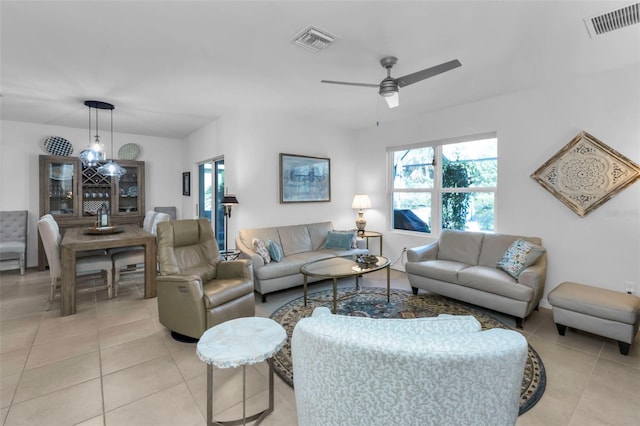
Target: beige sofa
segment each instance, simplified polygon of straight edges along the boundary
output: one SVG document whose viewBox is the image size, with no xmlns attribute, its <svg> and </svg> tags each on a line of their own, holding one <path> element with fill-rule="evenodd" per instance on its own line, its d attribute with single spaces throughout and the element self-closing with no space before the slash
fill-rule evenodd
<svg viewBox="0 0 640 426">
<path fill-rule="evenodd" d="M 407 251 L 408 260 L 405 266 L 409 282 L 415 294 L 421 289 L 514 316 L 518 327 L 522 329 L 522 321 L 537 307 L 543 295 L 546 277 L 547 261 L 545 253 L 532 265 L 525 269 L 515 278 L 496 266 L 512 243 L 520 238 L 540 246 L 542 239 L 535 237 L 524 237 L 513 235 L 443 230 L 438 241 L 421 247 L 413 248 Z"/>
<path fill-rule="evenodd" d="M 303 276 L 300 272 L 301 266 L 308 262 L 332 257 L 362 254 L 367 254 L 366 244 L 363 239 L 355 238 L 355 244 L 351 244 L 349 248 L 324 248 L 328 233 L 334 230 L 332 222 L 314 223 L 288 226 L 246 229 L 241 229 L 236 240 L 236 248 L 241 250 L 241 258 L 251 259 L 253 263 L 254 279 L 254 289 L 263 296 L 261 301 L 265 302 L 267 294 L 280 290 L 298 286 L 303 284 Z M 264 258 L 253 249 L 253 242 L 254 238 L 263 242 L 273 241 L 281 248 L 283 257 L 280 261 L 273 261 L 266 263 Z M 308 277 L 308 283 L 318 281 L 319 278 Z"/>
</svg>

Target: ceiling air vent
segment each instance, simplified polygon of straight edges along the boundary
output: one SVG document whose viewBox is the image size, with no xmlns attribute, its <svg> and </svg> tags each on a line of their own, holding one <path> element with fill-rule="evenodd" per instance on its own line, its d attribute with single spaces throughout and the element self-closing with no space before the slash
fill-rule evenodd
<svg viewBox="0 0 640 426">
<path fill-rule="evenodd" d="M 337 37 L 325 31 L 312 26 L 309 26 L 296 35 L 292 40 L 292 42 L 304 48 L 317 52 L 327 47 L 336 41 Z"/>
<path fill-rule="evenodd" d="M 623 28 L 630 25 L 637 24 L 640 22 L 640 2 L 625 7 L 614 10 L 607 13 L 584 19 L 589 35 L 592 37 Z"/>
</svg>

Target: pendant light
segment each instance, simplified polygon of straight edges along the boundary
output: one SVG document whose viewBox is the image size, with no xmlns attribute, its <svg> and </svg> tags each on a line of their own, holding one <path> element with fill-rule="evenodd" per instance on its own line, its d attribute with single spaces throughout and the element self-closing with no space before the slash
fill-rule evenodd
<svg viewBox="0 0 640 426">
<path fill-rule="evenodd" d="M 98 105 L 102 103 L 96 101 L 85 101 L 83 105 L 89 107 L 89 144 L 88 149 L 82 151 L 79 155 L 79 157 L 85 167 L 96 167 L 100 162 L 105 160 L 106 156 L 104 152 L 104 147 L 100 140 L 98 129 Z M 96 132 L 95 136 L 92 135 L 91 118 L 92 108 L 95 109 L 96 119 Z M 91 140 L 95 137 L 95 140 Z"/>
<path fill-rule="evenodd" d="M 113 158 L 113 114 L 114 106 L 109 103 L 98 101 L 85 101 L 85 105 L 90 106 L 88 107 L 96 109 L 96 140 L 100 139 L 97 133 L 97 121 L 98 109 L 103 110 L 110 110 L 111 116 L 110 125 L 111 123 L 110 131 L 111 135 L 111 155 Z M 97 172 L 103 175 L 119 178 L 126 174 L 126 170 L 111 159 L 107 163 L 97 168 Z"/>
</svg>

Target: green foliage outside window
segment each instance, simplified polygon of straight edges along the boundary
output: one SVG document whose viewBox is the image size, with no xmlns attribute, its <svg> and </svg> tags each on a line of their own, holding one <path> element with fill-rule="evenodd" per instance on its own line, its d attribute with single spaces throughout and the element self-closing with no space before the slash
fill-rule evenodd
<svg viewBox="0 0 640 426">
<path fill-rule="evenodd" d="M 457 192 L 453 193 L 442 193 L 442 228 L 447 229 L 464 230 L 466 226 L 466 221 L 471 197 L 470 193 Z M 443 188 L 468 188 L 472 181 L 469 176 L 469 171 L 466 164 L 459 162 L 452 162 L 448 160 L 443 160 Z"/>
</svg>

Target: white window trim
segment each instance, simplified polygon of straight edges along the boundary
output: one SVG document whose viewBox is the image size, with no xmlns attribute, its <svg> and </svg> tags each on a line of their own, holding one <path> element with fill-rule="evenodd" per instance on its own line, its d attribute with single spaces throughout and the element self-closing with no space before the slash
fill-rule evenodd
<svg viewBox="0 0 640 426">
<path fill-rule="evenodd" d="M 494 192 L 494 233 L 498 228 L 498 215 L 497 211 L 498 197 L 498 181 L 495 187 L 480 187 L 458 188 L 454 191 L 442 189 L 442 176 L 440 164 L 442 160 L 442 145 L 461 143 L 479 140 L 498 138 L 496 131 L 476 134 L 449 138 L 433 141 L 411 144 L 386 147 L 387 159 L 388 191 L 389 207 L 387 228 L 393 233 L 425 236 L 438 238 L 442 227 L 442 216 L 440 212 L 434 216 L 434 211 L 441 212 L 442 208 L 440 194 L 454 192 Z M 394 175 L 389 171 L 393 170 L 394 160 L 394 152 L 409 149 L 428 148 L 433 146 L 436 165 L 434 169 L 434 188 L 394 188 Z M 431 193 L 432 213 L 431 233 L 425 233 L 393 228 L 393 194 L 402 192 L 411 193 Z"/>
</svg>

